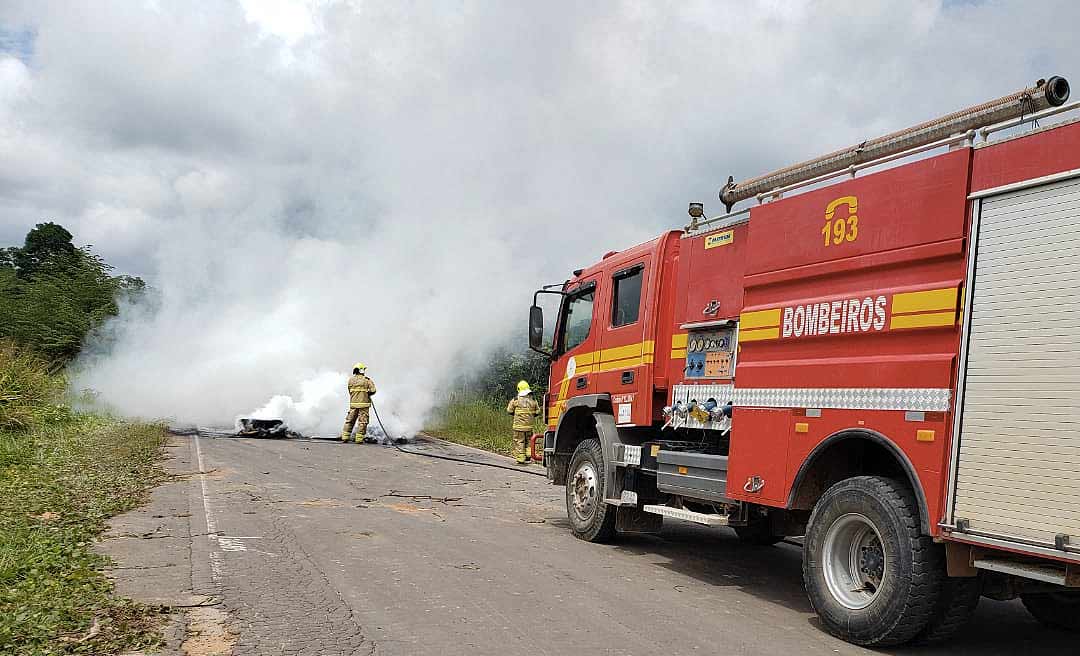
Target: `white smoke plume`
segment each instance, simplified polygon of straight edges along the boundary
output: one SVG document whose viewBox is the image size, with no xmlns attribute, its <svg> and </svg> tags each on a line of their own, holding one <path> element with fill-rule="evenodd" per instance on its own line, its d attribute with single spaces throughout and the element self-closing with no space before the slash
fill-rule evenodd
<svg viewBox="0 0 1080 656">
<path fill-rule="evenodd" d="M 626 247 L 683 223 L 687 201 L 712 199 L 728 174 L 745 177 L 1013 90 L 1051 73 L 1079 75 L 1080 46 L 1072 33 L 1080 8 L 1069 2 L 761 3 L 417 3 L 328 0 L 173 2 L 0 2 L 0 216 L 0 244 L 18 243 L 36 221 L 56 219 L 125 272 L 143 275 L 161 295 L 153 308 L 127 308 L 79 365 L 75 387 L 95 389 L 101 402 L 127 415 L 230 425 L 238 414 L 280 415 L 303 432 L 338 431 L 346 405 L 344 379 L 354 361 L 363 360 L 380 389 L 376 401 L 391 433 L 419 430 L 446 383 L 493 348 L 521 335 L 531 292 L 538 284 L 556 282 L 610 249 Z"/>
</svg>

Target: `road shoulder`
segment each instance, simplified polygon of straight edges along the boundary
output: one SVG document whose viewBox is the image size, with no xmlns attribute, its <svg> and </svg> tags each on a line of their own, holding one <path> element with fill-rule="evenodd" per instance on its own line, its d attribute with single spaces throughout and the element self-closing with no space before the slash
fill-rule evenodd
<svg viewBox="0 0 1080 656">
<path fill-rule="evenodd" d="M 164 631 L 164 647 L 160 653 L 170 656 L 179 654 L 205 656 L 228 653 L 232 640 L 224 612 L 217 608 L 219 600 L 210 587 L 209 575 L 203 572 L 193 557 L 200 550 L 195 542 L 209 538 L 201 509 L 192 489 L 201 473 L 187 440 L 172 437 L 166 446 L 166 460 L 163 464 L 168 476 L 166 481 L 150 492 L 147 503 L 110 520 L 108 529 L 97 546 L 98 551 L 110 557 L 115 564 L 106 571 L 115 584 L 115 594 L 143 603 L 171 608 Z"/>
</svg>

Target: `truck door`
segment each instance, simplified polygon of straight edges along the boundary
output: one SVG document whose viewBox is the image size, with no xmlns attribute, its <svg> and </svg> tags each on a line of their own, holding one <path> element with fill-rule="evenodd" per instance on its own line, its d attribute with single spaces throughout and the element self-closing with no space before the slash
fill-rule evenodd
<svg viewBox="0 0 1080 656">
<path fill-rule="evenodd" d="M 601 308 L 596 312 L 602 328 L 599 332 L 600 348 L 597 366 L 597 391 L 611 393 L 613 410 L 617 425 L 648 425 L 651 421 L 649 414 L 649 391 L 651 364 L 654 349 L 651 341 L 647 346 L 644 340 L 646 319 L 645 304 L 649 270 L 647 257 L 617 265 L 606 287 L 609 292 L 600 296 Z"/>
<path fill-rule="evenodd" d="M 596 318 L 598 307 L 597 300 L 599 276 L 592 276 L 584 280 L 569 293 L 562 305 L 558 333 L 556 337 L 556 359 L 552 365 L 552 389 L 548 392 L 554 401 L 551 416 L 554 421 L 564 408 L 567 400 L 575 396 L 592 393 L 595 389 L 595 364 L 598 360 L 596 350 L 597 334 L 596 325 L 600 325 Z"/>
</svg>

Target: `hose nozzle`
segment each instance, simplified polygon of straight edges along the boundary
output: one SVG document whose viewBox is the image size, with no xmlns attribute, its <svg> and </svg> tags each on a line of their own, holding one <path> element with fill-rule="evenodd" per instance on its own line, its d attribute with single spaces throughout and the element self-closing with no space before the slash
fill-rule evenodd
<svg viewBox="0 0 1080 656">
<path fill-rule="evenodd" d="M 1053 76 L 1042 84 L 1045 97 L 1049 105 L 1054 107 L 1062 105 L 1069 100 L 1071 90 L 1068 81 L 1064 78 L 1060 76 Z"/>
</svg>

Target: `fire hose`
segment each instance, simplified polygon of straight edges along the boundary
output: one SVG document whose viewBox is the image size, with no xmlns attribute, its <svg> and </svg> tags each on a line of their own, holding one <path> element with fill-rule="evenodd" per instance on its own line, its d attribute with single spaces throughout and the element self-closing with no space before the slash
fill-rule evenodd
<svg viewBox="0 0 1080 656">
<path fill-rule="evenodd" d="M 487 462 L 460 457 L 408 450 L 403 448 L 392 438 L 382 422 L 374 403 L 371 406 L 377 421 L 383 433 L 397 450 L 407 454 L 428 457 L 443 460 L 468 464 L 484 466 L 508 470 L 533 475 L 542 476 L 546 477 L 546 472 L 531 471 L 498 463 Z"/>
</svg>

